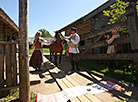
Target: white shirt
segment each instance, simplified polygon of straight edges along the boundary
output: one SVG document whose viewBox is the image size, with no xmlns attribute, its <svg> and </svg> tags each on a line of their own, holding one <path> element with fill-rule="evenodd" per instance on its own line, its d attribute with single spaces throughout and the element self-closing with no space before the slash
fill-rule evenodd
<svg viewBox="0 0 138 102">
<path fill-rule="evenodd" d="M 68 38 L 69 38 L 73 35 L 75 36 L 75 39 L 71 39 L 72 43 L 76 45 L 77 44 L 79 44 L 80 40 L 80 38 L 78 34 L 76 32 L 75 35 L 73 34 L 71 34 L 71 35 L 67 37 L 67 36 L 64 37 L 66 41 L 67 40 L 69 42 Z M 80 52 L 78 48 L 73 48 L 69 46 L 69 53 L 71 53 L 75 54 L 80 53 Z"/>
<path fill-rule="evenodd" d="M 50 45 L 50 42 L 49 42 L 43 38 L 41 37 L 39 37 L 39 41 L 44 45 Z"/>
</svg>

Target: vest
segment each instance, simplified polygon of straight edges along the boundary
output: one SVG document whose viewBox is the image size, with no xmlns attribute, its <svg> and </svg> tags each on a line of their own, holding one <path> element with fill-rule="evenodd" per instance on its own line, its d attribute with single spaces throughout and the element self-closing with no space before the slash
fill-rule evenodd
<svg viewBox="0 0 138 102">
<path fill-rule="evenodd" d="M 35 49 L 42 49 L 42 46 L 40 41 L 39 43 L 39 38 L 38 38 L 35 44 Z"/>
<path fill-rule="evenodd" d="M 68 45 L 70 46 L 68 47 L 74 48 L 78 48 L 80 46 L 77 44 L 73 44 L 72 41 L 69 41 Z M 75 40 L 77 36 L 76 37 L 76 33 L 75 35 L 71 35 L 70 38 L 71 39 Z"/>
</svg>

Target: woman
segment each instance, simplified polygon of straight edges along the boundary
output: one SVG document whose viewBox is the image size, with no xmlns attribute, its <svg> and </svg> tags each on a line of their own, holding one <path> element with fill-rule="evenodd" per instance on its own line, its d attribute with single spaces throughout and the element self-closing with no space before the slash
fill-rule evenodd
<svg viewBox="0 0 138 102">
<path fill-rule="evenodd" d="M 30 60 L 30 66 L 37 70 L 40 70 L 43 60 L 42 51 L 42 44 L 48 45 L 48 42 L 42 38 L 41 39 L 42 33 L 41 32 L 37 32 L 35 36 L 34 42 L 32 46 L 32 47 L 34 50 Z"/>
</svg>

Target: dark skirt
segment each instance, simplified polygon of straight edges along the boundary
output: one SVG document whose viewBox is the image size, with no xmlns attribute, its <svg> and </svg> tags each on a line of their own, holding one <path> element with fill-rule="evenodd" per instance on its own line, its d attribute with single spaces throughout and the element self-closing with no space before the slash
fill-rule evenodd
<svg viewBox="0 0 138 102">
<path fill-rule="evenodd" d="M 42 54 L 43 53 L 39 50 L 34 50 L 34 51 L 30 59 L 30 63 L 29 61 L 30 66 L 36 69 L 38 68 L 39 70 L 41 67 L 41 65 L 43 61 Z"/>
</svg>

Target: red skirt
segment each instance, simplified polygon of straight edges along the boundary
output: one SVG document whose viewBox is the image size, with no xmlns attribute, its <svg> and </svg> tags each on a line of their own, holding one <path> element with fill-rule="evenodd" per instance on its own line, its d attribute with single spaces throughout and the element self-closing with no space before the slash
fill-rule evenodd
<svg viewBox="0 0 138 102">
<path fill-rule="evenodd" d="M 29 62 L 30 66 L 36 69 L 38 69 L 36 68 L 40 69 L 43 61 L 42 52 L 39 50 L 34 50 L 34 51 L 31 57 Z"/>
</svg>

